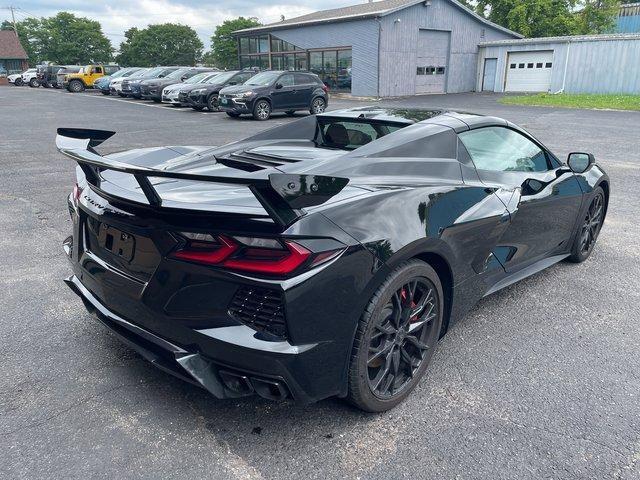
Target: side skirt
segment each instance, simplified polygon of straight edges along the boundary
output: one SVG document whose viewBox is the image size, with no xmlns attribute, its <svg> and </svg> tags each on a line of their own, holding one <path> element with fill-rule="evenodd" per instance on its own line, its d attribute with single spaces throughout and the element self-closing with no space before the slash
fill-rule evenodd
<svg viewBox="0 0 640 480">
<path fill-rule="evenodd" d="M 569 256 L 569 254 L 563 254 L 561 255 L 557 255 L 545 258 L 534 263 L 523 269 L 509 275 L 496 283 L 485 293 L 485 297 L 498 291 L 517 282 L 535 274 L 563 260 Z"/>
</svg>

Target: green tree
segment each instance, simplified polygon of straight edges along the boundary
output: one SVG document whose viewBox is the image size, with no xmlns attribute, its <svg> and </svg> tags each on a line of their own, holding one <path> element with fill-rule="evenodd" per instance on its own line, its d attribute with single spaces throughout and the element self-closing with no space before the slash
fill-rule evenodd
<svg viewBox="0 0 640 480">
<path fill-rule="evenodd" d="M 28 18 L 16 23 L 22 45 L 29 56 L 29 64 L 34 65 L 44 61 L 49 61 L 61 64 L 68 64 L 100 62 L 107 62 L 111 60 L 113 51 L 110 40 L 102 32 L 100 23 L 86 18 L 76 16 L 67 12 L 60 12 L 56 15 L 48 18 Z"/>
<path fill-rule="evenodd" d="M 604 33 L 610 30 L 614 23 L 620 4 L 620 0 L 477 0 L 476 11 L 493 22 L 522 34 L 527 37 L 540 37 L 582 34 Z"/>
<path fill-rule="evenodd" d="M 613 31 L 617 16 L 620 9 L 621 0 L 583 0 L 578 2 L 578 8 L 576 14 L 576 34 L 607 33 Z"/>
<path fill-rule="evenodd" d="M 132 28 L 125 32 L 125 40 L 120 46 L 120 53 L 117 61 L 122 65 L 149 67 L 159 65 L 193 65 L 200 60 L 204 46 L 194 30 L 188 26 L 170 23 L 153 25 L 141 30 Z"/>
<path fill-rule="evenodd" d="M 103 33 L 100 22 L 83 17 L 79 17 L 67 12 L 61 12 L 54 16 L 43 20 L 43 28 L 47 30 L 48 38 L 45 51 L 50 60 L 62 64 L 102 63 L 111 61 L 113 57 L 113 48 L 110 41 Z"/>
<path fill-rule="evenodd" d="M 575 0 L 478 0 L 477 11 L 493 22 L 517 32 L 527 37 L 559 36 L 572 34 L 575 30 L 575 21 L 573 11 Z"/>
<path fill-rule="evenodd" d="M 217 27 L 211 39 L 211 50 L 209 58 L 212 64 L 220 68 L 234 68 L 238 66 L 238 56 L 237 39 L 230 34 L 241 29 L 256 27 L 261 25 L 258 21 L 252 18 L 241 17 L 231 20 L 227 20 Z"/>
<path fill-rule="evenodd" d="M 13 30 L 13 24 L 7 20 L 4 20 L 0 25 L 0 30 Z"/>
</svg>

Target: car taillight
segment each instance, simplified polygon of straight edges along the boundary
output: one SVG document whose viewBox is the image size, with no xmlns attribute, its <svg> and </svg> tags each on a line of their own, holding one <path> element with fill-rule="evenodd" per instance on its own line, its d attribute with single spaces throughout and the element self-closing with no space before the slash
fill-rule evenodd
<svg viewBox="0 0 640 480">
<path fill-rule="evenodd" d="M 286 239 L 282 240 L 253 237 L 231 237 L 223 235 L 195 234 L 181 231 L 180 235 L 185 239 L 185 243 L 177 250 L 170 254 L 172 258 L 239 271 L 251 272 L 264 275 L 285 276 L 297 271 L 305 267 L 311 268 L 326 262 L 334 258 L 342 252 L 343 248 L 319 252 L 314 252 L 294 241 Z"/>
<path fill-rule="evenodd" d="M 323 84 L 322 88 L 325 93 L 329 93 L 329 87 L 325 84 Z"/>
</svg>

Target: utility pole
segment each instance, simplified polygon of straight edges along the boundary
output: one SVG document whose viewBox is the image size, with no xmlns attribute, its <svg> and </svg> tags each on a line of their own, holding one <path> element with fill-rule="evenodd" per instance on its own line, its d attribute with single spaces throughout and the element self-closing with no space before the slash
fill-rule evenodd
<svg viewBox="0 0 640 480">
<path fill-rule="evenodd" d="M 12 17 L 12 20 L 14 31 L 17 37 L 19 38 L 19 36 L 15 19 L 15 15 L 14 10 L 16 9 L 12 6 L 8 7 L 10 8 Z"/>
</svg>

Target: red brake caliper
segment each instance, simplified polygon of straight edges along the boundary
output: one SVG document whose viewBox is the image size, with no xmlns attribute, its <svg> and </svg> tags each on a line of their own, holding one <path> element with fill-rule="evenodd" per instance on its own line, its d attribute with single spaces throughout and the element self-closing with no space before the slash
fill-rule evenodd
<svg viewBox="0 0 640 480">
<path fill-rule="evenodd" d="M 406 292 L 407 291 L 403 288 L 401 292 L 401 300 L 406 301 L 407 296 Z M 416 314 L 410 318 L 410 323 L 415 323 L 418 319 L 418 315 Z M 411 303 L 410 308 L 413 309 L 418 305 L 412 300 Z"/>
</svg>

